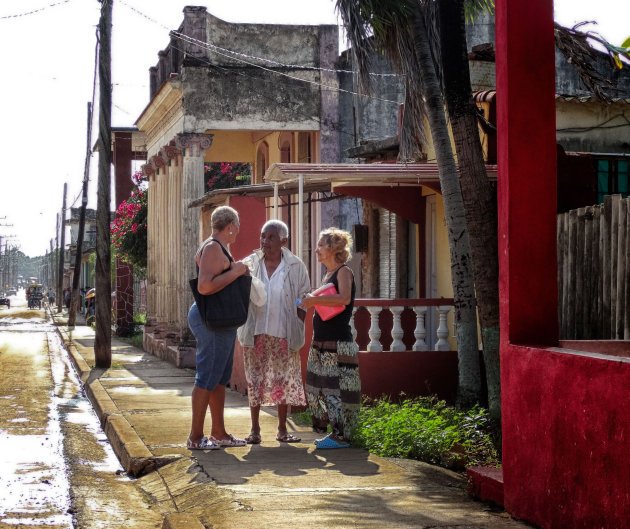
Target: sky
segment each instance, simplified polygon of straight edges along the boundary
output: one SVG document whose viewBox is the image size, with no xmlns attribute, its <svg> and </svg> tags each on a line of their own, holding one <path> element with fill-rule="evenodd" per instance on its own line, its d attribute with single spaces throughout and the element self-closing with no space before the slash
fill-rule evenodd
<svg viewBox="0 0 630 529">
<path fill-rule="evenodd" d="M 62 208 L 64 182 L 68 184 L 67 207 L 79 207 L 87 145 L 87 103 L 92 100 L 94 73 L 96 34 L 101 4 L 95 0 L 0 0 L 0 45 L 4 59 L 0 121 L 0 235 L 4 252 L 6 242 L 33 257 L 45 254 L 56 235 L 56 219 Z M 182 9 L 187 5 L 205 5 L 210 13 L 228 22 L 294 24 L 340 24 L 333 0 L 211 0 L 196 2 L 173 0 L 113 0 L 112 57 L 112 126 L 127 127 L 133 125 L 149 101 L 148 69 L 157 63 L 158 52 L 169 44 L 168 29 L 177 29 L 183 19 Z M 621 44 L 630 34 L 630 3 L 626 0 L 555 0 L 555 20 L 568 27 L 582 21 L 598 21 L 588 29 L 597 31 L 614 44 Z M 96 208 L 96 191 L 98 156 L 96 152 L 91 158 L 88 207 Z M 97 82 L 93 131 L 91 145 L 96 144 L 98 125 L 98 86 Z"/>
</svg>

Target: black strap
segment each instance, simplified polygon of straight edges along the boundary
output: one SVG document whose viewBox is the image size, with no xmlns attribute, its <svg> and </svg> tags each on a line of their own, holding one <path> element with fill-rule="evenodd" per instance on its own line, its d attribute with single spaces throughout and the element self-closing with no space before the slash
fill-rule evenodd
<svg viewBox="0 0 630 529">
<path fill-rule="evenodd" d="M 216 239 L 212 238 L 211 240 L 212 240 L 218 243 L 226 256 L 229 260 L 230 262 L 234 262 L 234 260 L 230 253 L 227 250 L 221 243 L 221 242 Z"/>
<path fill-rule="evenodd" d="M 229 260 L 230 262 L 234 262 L 234 259 L 224 246 L 216 239 L 212 238 L 209 240 L 217 242 L 220 246 L 223 252 Z M 197 278 L 199 275 L 199 266 L 197 262 L 196 263 L 196 268 Z M 202 248 L 202 253 L 205 248 L 209 243 L 206 243 Z M 230 269 L 229 268 L 229 267 L 222 272 L 223 273 Z"/>
</svg>

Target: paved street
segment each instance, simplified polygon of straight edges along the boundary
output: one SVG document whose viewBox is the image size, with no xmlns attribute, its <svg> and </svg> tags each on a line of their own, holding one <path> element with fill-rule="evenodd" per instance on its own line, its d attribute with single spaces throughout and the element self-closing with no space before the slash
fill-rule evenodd
<svg viewBox="0 0 630 529">
<path fill-rule="evenodd" d="M 56 329 L 48 320 L 44 310 L 27 310 L 23 296 L 13 297 L 12 309 L 0 308 L 0 469 L 0 527 L 108 528 L 137 527 L 162 527 L 162 516 L 146 501 L 146 497 L 135 481 L 127 477 L 110 446 L 65 350 Z"/>
</svg>

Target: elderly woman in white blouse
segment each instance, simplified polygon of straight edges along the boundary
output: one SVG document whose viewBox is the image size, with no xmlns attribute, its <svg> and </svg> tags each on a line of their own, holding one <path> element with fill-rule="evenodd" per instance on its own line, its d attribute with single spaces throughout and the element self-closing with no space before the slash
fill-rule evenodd
<svg viewBox="0 0 630 529">
<path fill-rule="evenodd" d="M 285 246 L 288 240 L 288 229 L 284 221 L 270 220 L 263 225 L 260 238 L 261 248 L 243 261 L 251 260 L 250 272 L 252 276 L 259 279 L 265 286 L 267 297 L 266 303 L 262 306 L 251 304 L 247 321 L 238 331 L 238 338 L 244 350 L 244 362 L 252 424 L 250 434 L 246 439 L 249 444 L 259 444 L 261 440 L 259 417 L 260 407 L 275 405 L 278 409 L 278 428 L 276 440 L 285 443 L 300 442 L 298 438 L 288 432 L 286 423 L 288 407 L 306 405 L 306 400 L 302 381 L 299 351 L 304 344 L 304 310 L 296 306 L 296 299 L 300 298 L 311 288 L 306 265 Z"/>
</svg>

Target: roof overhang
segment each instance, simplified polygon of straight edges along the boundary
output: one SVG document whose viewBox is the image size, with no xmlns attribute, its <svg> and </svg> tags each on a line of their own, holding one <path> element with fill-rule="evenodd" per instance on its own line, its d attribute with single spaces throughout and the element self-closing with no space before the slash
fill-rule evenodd
<svg viewBox="0 0 630 529">
<path fill-rule="evenodd" d="M 299 181 L 301 175 L 304 180 L 304 185 L 319 182 L 329 182 L 331 192 L 344 186 L 397 187 L 411 186 L 416 187 L 423 185 L 434 188 L 436 184 L 439 185 L 439 176 L 438 165 L 434 163 L 401 164 L 395 163 L 349 164 L 299 164 L 277 163 L 271 165 L 265 174 L 265 182 L 288 185 Z M 496 181 L 497 175 L 497 165 L 486 164 L 486 169 L 489 179 Z"/>
<path fill-rule="evenodd" d="M 277 186 L 278 196 L 298 194 L 301 176 L 303 180 L 303 193 L 328 192 L 344 194 L 344 187 L 352 188 L 351 195 L 355 196 L 357 187 L 374 188 L 396 187 L 398 188 L 426 186 L 439 191 L 439 173 L 437 163 L 400 164 L 394 163 L 354 164 L 316 164 L 274 163 L 268 169 L 264 178 L 267 183 L 214 190 L 189 203 L 189 208 L 198 207 L 214 207 L 225 204 L 228 199 L 235 196 L 262 197 L 273 197 Z M 489 180 L 497 181 L 497 165 L 485 164 Z"/>
</svg>

